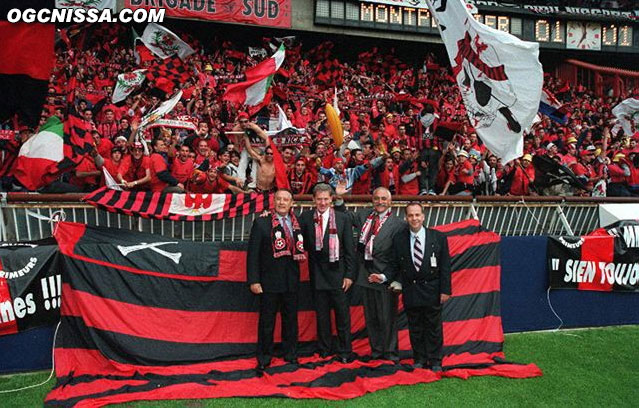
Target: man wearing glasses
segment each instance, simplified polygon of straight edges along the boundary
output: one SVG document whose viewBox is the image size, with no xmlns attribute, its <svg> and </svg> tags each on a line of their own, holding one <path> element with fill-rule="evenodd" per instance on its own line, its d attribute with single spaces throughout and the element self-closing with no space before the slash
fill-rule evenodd
<svg viewBox="0 0 639 409">
<path fill-rule="evenodd" d="M 245 133 L 244 138 L 245 145 L 250 156 L 260 164 L 256 173 L 256 190 L 260 192 L 270 192 L 275 190 L 275 169 L 273 151 L 273 146 L 267 134 L 255 123 L 249 121 L 248 114 L 241 112 L 238 116 L 239 129 Z M 252 146 L 251 138 L 255 135 L 264 141 L 265 150 L 263 155 Z"/>
</svg>

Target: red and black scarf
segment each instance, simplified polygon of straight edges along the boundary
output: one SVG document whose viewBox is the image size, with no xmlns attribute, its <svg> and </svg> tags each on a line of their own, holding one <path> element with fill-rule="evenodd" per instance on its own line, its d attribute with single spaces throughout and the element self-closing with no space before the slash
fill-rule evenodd
<svg viewBox="0 0 639 409">
<path fill-rule="evenodd" d="M 290 218 L 293 232 L 293 237 L 291 237 L 286 227 L 281 225 L 277 214 L 273 213 L 271 217 L 272 221 L 272 238 L 273 254 L 275 258 L 292 255 L 295 260 L 305 260 L 303 237 L 298 221 L 293 212 L 291 211 L 288 216 Z"/>
</svg>

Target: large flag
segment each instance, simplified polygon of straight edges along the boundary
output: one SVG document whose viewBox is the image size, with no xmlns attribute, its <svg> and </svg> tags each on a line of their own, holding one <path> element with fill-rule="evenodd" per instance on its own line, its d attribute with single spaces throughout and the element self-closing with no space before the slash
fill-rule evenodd
<svg viewBox="0 0 639 409">
<path fill-rule="evenodd" d="M 538 112 L 547 116 L 551 119 L 563 125 L 565 125 L 567 121 L 567 115 L 566 106 L 561 104 L 551 92 L 543 88 Z"/>
<path fill-rule="evenodd" d="M 26 188 L 33 191 L 41 188 L 49 184 L 65 172 L 71 171 L 81 162 L 85 154 L 89 152 L 94 148 L 93 141 L 86 123 L 80 118 L 70 114 L 64 125 L 57 116 L 50 117 L 44 125 L 40 128 L 39 132 L 23 144 L 19 152 L 14 175 L 19 182 Z"/>
<path fill-rule="evenodd" d="M 52 116 L 47 121 L 40 129 L 38 133 L 34 135 L 24 143 L 20 149 L 16 163 L 14 173 L 17 180 L 27 189 L 34 191 L 48 184 L 54 180 L 59 176 L 58 169 L 58 163 L 62 161 L 64 157 L 64 125 L 57 116 Z"/>
<path fill-rule="evenodd" d="M 174 88 L 181 88 L 181 86 L 191 75 L 190 69 L 177 57 L 155 62 L 147 69 L 145 74 L 147 79 L 156 87 L 168 94 L 173 93 Z"/>
<path fill-rule="evenodd" d="M 612 109 L 612 114 L 616 117 L 626 136 L 633 136 L 633 122 L 636 130 L 639 129 L 639 99 L 633 98 L 627 98 Z"/>
<path fill-rule="evenodd" d="M 144 43 L 149 50 L 159 57 L 164 59 L 176 55 L 181 59 L 184 59 L 196 51 L 175 34 L 166 28 L 156 23 L 149 23 L 146 27 L 140 40 Z"/>
<path fill-rule="evenodd" d="M 0 37 L 2 44 L 0 51 L 0 123 L 17 115 L 22 123 L 34 127 L 38 125 L 42 108 L 46 97 L 48 82 L 54 66 L 55 57 L 54 53 L 55 31 L 55 24 L 29 23 L 9 23 L 6 19 L 9 10 L 16 8 L 23 10 L 30 8 L 37 10 L 44 8 L 53 9 L 53 0 L 1 0 L 0 5 Z"/>
<path fill-rule="evenodd" d="M 543 82 L 543 69 L 538 59 L 539 49 L 538 43 L 522 41 L 510 34 L 486 26 L 476 21 L 467 9 L 463 0 L 427 0 L 432 14 L 435 18 L 448 53 L 454 76 L 460 89 L 471 124 L 487 147 L 505 163 L 523 155 L 523 131 L 531 126 L 539 107 Z"/>
<path fill-rule="evenodd" d="M 285 58 L 285 48 L 282 43 L 277 51 L 270 58 L 266 59 L 255 66 L 245 71 L 246 81 L 228 85 L 222 99 L 251 107 L 263 106 L 268 103 L 271 92 L 270 87 L 274 76 L 282 64 Z"/>
<path fill-rule="evenodd" d="M 55 235 L 60 247 L 63 295 L 60 327 L 55 348 L 55 368 L 58 381 L 46 399 L 46 407 L 93 407 L 136 400 L 230 397 L 235 396 L 284 396 L 292 398 L 349 399 L 392 386 L 432 382 L 443 378 L 429 370 L 412 368 L 412 360 L 404 359 L 399 366 L 387 360 L 371 359 L 360 289 L 353 288 L 350 307 L 353 350 L 361 359 L 344 365 L 336 359 L 313 356 L 316 327 L 310 280 L 306 263 L 301 265 L 298 308 L 300 365 L 291 365 L 276 357 L 261 377 L 254 369 L 258 318 L 258 301 L 246 284 L 246 243 L 222 241 L 198 243 L 142 233 L 63 222 L 58 224 Z M 448 238 L 451 261 L 452 297 L 443 307 L 443 377 L 467 378 L 471 376 L 488 375 L 518 378 L 540 376 L 541 372 L 535 364 L 522 365 L 505 361 L 500 311 L 499 235 L 481 230 L 476 220 L 439 227 Z M 404 357 L 410 356 L 410 344 L 405 315 L 399 317 L 399 348 Z M 276 330 L 275 342 L 281 341 Z"/>
<path fill-rule="evenodd" d="M 112 101 L 113 103 L 117 103 L 122 101 L 142 84 L 146 78 L 144 69 L 139 69 L 129 73 L 123 73 L 118 75 L 114 91 L 113 90 Z"/>
</svg>

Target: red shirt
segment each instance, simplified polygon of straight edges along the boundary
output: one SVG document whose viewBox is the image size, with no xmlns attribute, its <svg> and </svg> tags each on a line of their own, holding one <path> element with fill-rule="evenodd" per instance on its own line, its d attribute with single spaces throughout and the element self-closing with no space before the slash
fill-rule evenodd
<svg viewBox="0 0 639 409">
<path fill-rule="evenodd" d="M 592 165 L 585 165 L 580 162 L 572 164 L 571 169 L 575 174 L 577 176 L 583 176 L 589 179 L 595 177 L 596 173 Z M 591 190 L 594 185 L 592 182 L 586 182 L 586 184 Z"/>
<path fill-rule="evenodd" d="M 227 182 L 218 175 L 215 181 L 211 182 L 207 176 L 202 183 L 194 183 L 189 186 L 189 191 L 193 193 L 225 193 L 229 186 L 229 183 Z"/>
<path fill-rule="evenodd" d="M 115 180 L 116 178 L 119 167 L 122 162 L 122 159 L 119 163 L 114 162 L 111 158 L 106 158 L 107 159 L 104 159 L 103 169 L 104 167 Z M 100 187 L 105 185 L 104 171 L 101 177 Z"/>
<path fill-rule="evenodd" d="M 158 153 L 154 153 L 149 157 L 150 161 L 151 178 L 150 185 L 150 190 L 154 192 L 160 192 L 169 185 L 168 183 L 163 181 L 158 178 L 157 174 L 168 170 L 167 164 L 163 156 Z"/>
<path fill-rule="evenodd" d="M 626 182 L 626 176 L 624 176 L 624 171 L 622 167 L 614 163 L 613 163 L 608 166 L 608 170 L 610 178 L 610 182 L 613 183 L 622 183 Z"/>
<path fill-rule="evenodd" d="M 312 175 L 307 171 L 303 171 L 302 175 L 298 175 L 294 170 L 289 172 L 289 181 L 291 189 L 294 194 L 303 194 L 310 193 L 311 186 L 313 185 L 313 180 Z"/>
<path fill-rule="evenodd" d="M 97 146 L 97 150 L 100 155 L 104 158 L 109 158 L 111 154 L 111 150 L 114 146 L 110 139 L 103 137 L 100 141 L 99 145 Z"/>
<path fill-rule="evenodd" d="M 628 182 L 631 185 L 639 185 L 639 168 L 633 166 L 633 167 L 630 168 L 631 172 Z"/>
<path fill-rule="evenodd" d="M 189 158 L 184 162 L 177 158 L 172 162 L 171 169 L 171 175 L 179 181 L 180 183 L 185 184 L 192 174 L 195 167 L 195 163 L 193 159 Z"/>
<path fill-rule="evenodd" d="M 196 152 L 200 141 L 202 140 L 206 140 L 209 147 L 212 151 L 217 152 L 220 150 L 220 146 L 218 141 L 217 138 L 211 138 L 213 137 L 206 138 L 202 138 L 198 137 L 196 138 L 195 138 L 192 145 L 192 149 Z"/>
<path fill-rule="evenodd" d="M 456 174 L 457 182 L 473 185 L 474 183 L 474 172 L 472 163 L 468 159 L 460 166 L 458 165 Z M 465 174 L 469 172 L 471 174 Z"/>
<path fill-rule="evenodd" d="M 406 183 L 401 180 L 401 177 L 415 172 L 417 171 L 417 166 L 414 162 L 411 167 L 405 172 L 400 176 L 400 178 L 398 194 L 403 195 L 419 195 L 419 177 L 416 177 Z"/>
<path fill-rule="evenodd" d="M 82 188 L 87 185 L 98 185 L 99 176 L 90 176 L 78 177 L 74 172 L 69 180 L 69 183 Z M 75 169 L 76 172 L 92 172 L 97 171 L 93 158 L 85 156 L 80 163 Z"/>
<path fill-rule="evenodd" d="M 529 165 L 525 170 L 521 166 L 517 166 L 514 171 L 514 174 L 510 191 L 511 195 L 522 196 L 528 196 L 530 192 L 529 189 L 529 184 L 534 181 L 535 177 L 535 171 L 533 166 Z"/>
<path fill-rule="evenodd" d="M 360 194 L 367 195 L 371 193 L 372 172 L 366 170 L 360 177 L 360 178 L 354 181 L 352 187 L 351 194 Z M 363 162 L 367 164 L 367 161 Z"/>
<path fill-rule="evenodd" d="M 149 156 L 142 156 L 138 161 L 134 160 L 132 156 L 126 156 L 121 162 L 119 169 L 119 173 L 121 174 L 125 181 L 130 182 L 144 178 L 146 175 L 146 170 L 150 168 L 151 165 Z M 146 184 L 142 186 L 146 186 Z"/>
<path fill-rule="evenodd" d="M 455 179 L 454 168 L 450 171 L 446 171 L 444 167 L 441 167 L 437 175 L 436 181 L 436 185 L 440 191 L 443 191 L 444 187 L 445 187 L 446 183 L 450 181 L 452 185 L 453 184 L 455 183 Z"/>
<path fill-rule="evenodd" d="M 97 127 L 97 129 L 101 136 L 106 139 L 110 139 L 110 140 L 114 139 L 118 131 L 119 127 L 117 123 L 115 122 L 108 123 L 104 122 L 105 123 L 100 123 Z"/>
</svg>

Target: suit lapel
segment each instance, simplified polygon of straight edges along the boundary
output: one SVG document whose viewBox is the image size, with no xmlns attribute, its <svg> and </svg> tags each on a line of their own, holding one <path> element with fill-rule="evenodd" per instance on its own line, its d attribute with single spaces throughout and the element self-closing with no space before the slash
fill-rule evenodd
<svg viewBox="0 0 639 409">
<path fill-rule="evenodd" d="M 428 229 L 425 229 L 425 242 L 423 248 L 423 261 L 419 271 L 420 273 L 425 271 L 431 267 L 430 264 L 431 261 L 430 258 L 432 254 L 432 245 L 431 241 L 433 236 L 428 234 Z"/>
<path fill-rule="evenodd" d="M 380 229 L 377 236 L 375 237 L 375 241 L 374 246 L 388 239 L 388 235 L 394 230 L 394 225 L 396 222 L 394 215 L 390 214 Z"/>
</svg>

